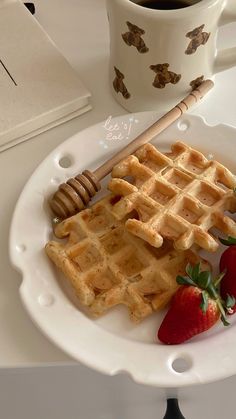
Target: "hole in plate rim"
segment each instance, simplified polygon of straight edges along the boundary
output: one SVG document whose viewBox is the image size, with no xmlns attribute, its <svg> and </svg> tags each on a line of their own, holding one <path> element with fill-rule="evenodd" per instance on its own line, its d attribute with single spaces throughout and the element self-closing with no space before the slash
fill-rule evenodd
<svg viewBox="0 0 236 419">
<path fill-rule="evenodd" d="M 169 366 L 171 370 L 173 373 L 181 375 L 182 374 L 187 373 L 191 370 L 193 366 L 193 362 L 192 357 L 185 353 L 181 353 L 173 356 L 172 357 L 169 361 Z"/>
<path fill-rule="evenodd" d="M 70 168 L 74 165 L 75 161 L 74 156 L 69 153 L 64 153 L 56 157 L 56 162 L 59 168 L 63 169 L 67 169 Z"/>
</svg>

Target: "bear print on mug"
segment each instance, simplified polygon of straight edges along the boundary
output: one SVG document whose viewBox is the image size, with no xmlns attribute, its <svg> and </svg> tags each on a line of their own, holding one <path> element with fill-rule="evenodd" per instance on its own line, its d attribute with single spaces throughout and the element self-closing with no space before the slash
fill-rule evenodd
<svg viewBox="0 0 236 419">
<path fill-rule="evenodd" d="M 125 43 L 129 46 L 133 46 L 141 53 L 147 53 L 149 50 L 141 36 L 145 34 L 145 31 L 137 26 L 129 22 L 126 22 L 127 26 L 128 26 L 129 32 L 122 34 L 122 37 Z"/>
<path fill-rule="evenodd" d="M 123 81 L 124 77 L 125 78 L 124 74 L 119 71 L 115 66 L 114 68 L 116 75 L 115 79 L 113 81 L 113 86 L 116 92 L 118 93 L 120 92 L 125 99 L 129 99 L 131 95 L 130 94 L 127 89 Z"/>
<path fill-rule="evenodd" d="M 210 36 L 210 33 L 204 32 L 203 33 L 203 29 L 205 26 L 203 23 L 202 25 L 196 28 L 192 31 L 188 32 L 186 35 L 186 37 L 190 38 L 191 40 L 185 52 L 185 54 L 190 55 L 195 53 L 200 45 L 205 45 L 207 42 Z"/>
<path fill-rule="evenodd" d="M 194 90 L 199 87 L 204 80 L 204 75 L 200 76 L 190 82 L 190 86 L 192 87 L 192 90 Z"/>
<path fill-rule="evenodd" d="M 164 63 L 162 64 L 150 65 L 150 69 L 154 71 L 156 74 L 153 84 L 153 86 L 160 89 L 165 88 L 166 84 L 170 83 L 174 84 L 178 83 L 181 78 L 181 74 L 177 74 L 174 72 L 168 70 L 169 66 L 169 64 L 168 63 Z"/>
</svg>

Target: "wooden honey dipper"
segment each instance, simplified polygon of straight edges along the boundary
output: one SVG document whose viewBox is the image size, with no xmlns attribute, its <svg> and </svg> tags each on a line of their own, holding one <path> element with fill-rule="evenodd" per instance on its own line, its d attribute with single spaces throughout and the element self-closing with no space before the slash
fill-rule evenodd
<svg viewBox="0 0 236 419">
<path fill-rule="evenodd" d="M 111 172 L 113 167 L 123 159 L 137 150 L 141 146 L 147 143 L 173 123 L 192 106 L 205 96 L 214 85 L 213 81 L 209 80 L 205 80 L 199 87 L 194 90 L 179 103 L 137 137 L 109 160 L 93 172 L 86 170 L 74 177 L 69 179 L 66 183 L 62 183 L 59 187 L 57 191 L 50 200 L 50 206 L 54 214 L 60 218 L 63 219 L 73 215 L 84 209 L 91 199 L 101 187 L 100 182 L 103 178 Z"/>
</svg>

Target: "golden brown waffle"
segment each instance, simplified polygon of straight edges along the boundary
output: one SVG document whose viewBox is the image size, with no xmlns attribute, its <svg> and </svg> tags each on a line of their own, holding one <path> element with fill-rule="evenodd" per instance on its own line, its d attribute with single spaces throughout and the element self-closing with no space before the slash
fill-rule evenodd
<svg viewBox="0 0 236 419">
<path fill-rule="evenodd" d="M 208 251 L 216 251 L 218 247 L 217 239 L 208 231 L 213 227 L 228 235 L 236 236 L 236 223 L 224 213 L 228 211 L 232 213 L 236 212 L 236 195 L 233 190 L 236 186 L 236 178 L 231 172 L 218 162 L 208 160 L 204 155 L 181 142 L 176 142 L 172 147 L 171 153 L 163 154 L 150 144 L 143 145 L 134 155 L 129 156 L 114 167 L 112 174 L 113 178 L 110 182 L 108 187 L 112 192 L 122 197 L 114 206 L 113 213 L 119 220 L 136 210 L 136 218 L 129 219 L 126 223 L 127 230 L 158 248 L 162 246 L 164 238 L 173 240 L 175 249 L 185 250 L 196 244 Z"/>
<path fill-rule="evenodd" d="M 119 304 L 123 304 L 127 306 L 130 312 L 130 316 L 133 321 L 140 321 L 147 316 L 165 306 L 177 289 L 176 276 L 185 274 L 185 269 L 188 262 L 195 264 L 201 259 L 191 251 L 179 252 L 173 249 L 171 243 L 166 241 L 160 249 L 153 248 L 147 243 L 127 232 L 124 226 L 124 222 L 118 221 L 112 214 L 112 208 L 117 198 L 110 195 L 97 203 L 90 209 L 85 210 L 57 225 L 55 229 L 55 235 L 64 241 L 59 242 L 51 241 L 46 245 L 46 251 L 48 255 L 55 264 L 66 276 L 74 288 L 82 305 L 86 306 L 93 315 L 100 316 L 110 308 Z M 203 269 L 209 269 L 209 265 L 203 261 Z"/>
</svg>

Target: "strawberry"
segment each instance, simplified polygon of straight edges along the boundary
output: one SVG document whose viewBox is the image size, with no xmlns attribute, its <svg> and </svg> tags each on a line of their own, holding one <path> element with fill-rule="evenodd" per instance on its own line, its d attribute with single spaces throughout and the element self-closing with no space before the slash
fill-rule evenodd
<svg viewBox="0 0 236 419">
<path fill-rule="evenodd" d="M 220 239 L 221 243 L 230 247 L 224 251 L 221 257 L 220 262 L 220 271 L 225 273 L 223 278 L 221 284 L 220 292 L 223 299 L 225 299 L 229 296 L 236 298 L 236 238 L 228 237 L 228 240 Z M 231 314 L 236 313 L 236 303 L 232 308 Z"/>
<path fill-rule="evenodd" d="M 230 309 L 230 305 L 235 304 L 235 300 L 223 302 L 219 296 L 218 291 L 218 287 L 223 275 L 213 281 L 211 272 L 207 271 L 200 272 L 200 264 L 194 266 L 188 265 L 186 269 L 188 276 L 184 277 L 178 276 L 176 279 L 181 286 L 173 297 L 170 308 L 165 317 L 158 331 L 158 337 L 160 341 L 166 344 L 178 344 L 182 343 L 196 335 L 201 333 L 207 330 L 217 323 L 220 317 L 225 326 L 229 325 L 226 319 L 226 310 Z"/>
</svg>

